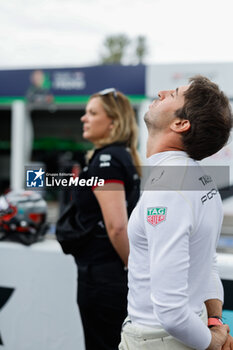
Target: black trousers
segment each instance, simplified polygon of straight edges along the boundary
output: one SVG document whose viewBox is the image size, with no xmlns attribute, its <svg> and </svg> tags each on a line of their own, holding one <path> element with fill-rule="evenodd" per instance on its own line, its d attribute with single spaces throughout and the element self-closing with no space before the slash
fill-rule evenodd
<svg viewBox="0 0 233 350">
<path fill-rule="evenodd" d="M 86 350 L 117 350 L 120 340 L 121 327 L 124 320 L 127 315 L 127 272 L 124 270 L 123 265 L 120 260 L 103 264 L 78 266 L 78 291 L 77 300 L 81 316 L 84 331 Z"/>
</svg>

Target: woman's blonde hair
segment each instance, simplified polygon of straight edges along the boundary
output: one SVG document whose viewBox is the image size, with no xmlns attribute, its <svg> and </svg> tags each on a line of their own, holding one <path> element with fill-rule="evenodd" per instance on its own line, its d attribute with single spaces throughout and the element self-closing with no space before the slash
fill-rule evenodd
<svg viewBox="0 0 233 350">
<path fill-rule="evenodd" d="M 137 151 L 138 135 L 138 129 L 134 110 L 130 103 L 129 99 L 122 93 L 118 91 L 114 91 L 104 94 L 101 93 L 101 92 L 93 94 L 90 99 L 98 97 L 100 98 L 104 109 L 108 117 L 112 120 L 113 126 L 110 132 L 110 135 L 106 138 L 100 139 L 98 143 L 95 144 L 97 148 L 105 146 L 112 143 L 117 142 L 124 143 L 130 151 L 133 161 L 139 175 L 141 176 L 141 162 Z"/>
</svg>

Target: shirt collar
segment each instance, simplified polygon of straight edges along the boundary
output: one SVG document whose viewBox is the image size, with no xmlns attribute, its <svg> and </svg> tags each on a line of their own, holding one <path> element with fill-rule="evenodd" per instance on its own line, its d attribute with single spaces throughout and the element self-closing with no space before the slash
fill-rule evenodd
<svg viewBox="0 0 233 350">
<path fill-rule="evenodd" d="M 186 158 L 188 158 L 188 156 L 186 152 L 182 151 L 164 151 L 166 152 L 162 152 L 151 155 L 147 160 L 148 165 L 158 165 L 160 162 L 165 160 L 166 159 L 171 157 L 172 156 L 182 156 Z"/>
</svg>

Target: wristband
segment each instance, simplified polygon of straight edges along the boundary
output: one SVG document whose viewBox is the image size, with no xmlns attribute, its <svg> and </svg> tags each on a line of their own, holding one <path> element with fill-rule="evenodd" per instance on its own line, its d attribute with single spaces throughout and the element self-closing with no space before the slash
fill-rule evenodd
<svg viewBox="0 0 233 350">
<path fill-rule="evenodd" d="M 208 327 L 210 328 L 214 326 L 218 326 L 223 325 L 222 319 L 220 317 L 216 316 L 211 316 L 213 317 L 208 318 Z"/>
</svg>

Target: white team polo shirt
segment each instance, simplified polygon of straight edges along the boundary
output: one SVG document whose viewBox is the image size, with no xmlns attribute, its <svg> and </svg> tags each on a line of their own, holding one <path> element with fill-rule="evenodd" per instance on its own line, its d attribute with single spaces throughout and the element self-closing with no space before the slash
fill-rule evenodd
<svg viewBox="0 0 233 350">
<path fill-rule="evenodd" d="M 186 152 L 170 151 L 152 155 L 149 159 L 149 165 L 153 166 L 147 182 L 148 186 L 143 193 L 129 220 L 128 231 L 130 246 L 128 284 L 129 282 L 128 305 L 128 313 L 133 323 L 148 326 L 161 326 L 169 333 L 188 346 L 198 349 L 205 349 L 209 346 L 211 339 L 210 331 L 200 318 L 204 301 L 213 298 L 223 300 L 223 290 L 216 266 L 216 248 L 222 224 L 223 214 L 221 198 L 211 178 L 205 174 L 197 162 L 189 158 Z M 186 180 L 197 185 L 195 190 L 187 190 L 184 186 Z M 180 167 L 179 176 L 172 172 L 167 176 L 167 169 L 172 167 Z"/>
</svg>

